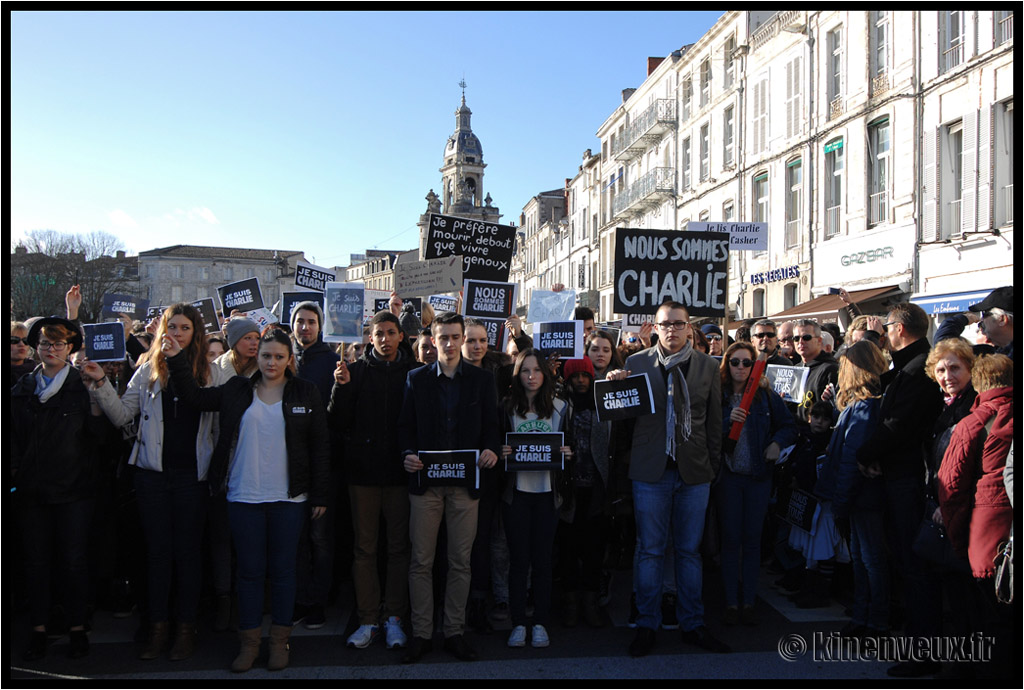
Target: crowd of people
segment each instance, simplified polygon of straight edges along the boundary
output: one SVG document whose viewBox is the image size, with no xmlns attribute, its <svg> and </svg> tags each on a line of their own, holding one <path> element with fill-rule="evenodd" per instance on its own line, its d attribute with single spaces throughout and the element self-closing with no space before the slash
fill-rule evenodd
<svg viewBox="0 0 1024 690">
<path fill-rule="evenodd" d="M 992 665 L 956 664 L 942 670 L 963 675 L 1005 672 L 1016 637 L 1010 606 L 996 597 L 994 558 L 1011 538 L 1014 401 L 1013 288 L 1000 288 L 962 314 L 945 319 L 929 343 L 929 317 L 915 303 L 894 303 L 884 315 L 862 315 L 844 292 L 852 320 L 844 336 L 833 323 L 760 319 L 743 324 L 733 339 L 715 323 L 696 324 L 683 304 L 667 301 L 639 331 L 616 334 L 596 326 L 592 310 L 576 308 L 585 334 L 584 358 L 566 359 L 536 349 L 517 315 L 506 321 L 508 348 L 488 347 L 487 325 L 454 312 L 415 314 L 397 298 L 367 321 L 364 342 L 335 347 L 323 341 L 324 313 L 315 301 L 295 305 L 288 323 L 260 327 L 240 313 L 227 316 L 220 333 L 208 333 L 196 307 L 174 304 L 147 325 L 124 316 L 127 358 L 101 364 L 84 358 L 77 285 L 67 294 L 67 314 L 11 323 L 11 452 L 8 468 L 31 630 L 23 657 L 44 658 L 53 634 L 67 632 L 69 657 L 87 656 L 90 610 L 107 607 L 120 617 L 139 613 L 139 659 L 185 660 L 195 653 L 201 612 L 211 614 L 213 630 L 238 629 L 239 651 L 230 670 L 245 672 L 258 660 L 266 612 L 270 615 L 268 670 L 287 668 L 292 626 L 322 627 L 339 582 L 350 572 L 357 624 L 344 644 L 360 650 L 380 639 L 410 664 L 430 653 L 438 629 L 446 651 L 462 661 L 478 658 L 466 631 L 490 632 L 494 621 L 510 621 L 509 648 L 558 644 L 552 625 L 606 627 L 612 570 L 632 570 L 629 655 L 643 657 L 655 649 L 659 630 L 679 630 L 684 644 L 723 654 L 731 648 L 704 624 L 704 577 L 720 577 L 726 627 L 758 625 L 758 584 L 766 567 L 802 609 L 848 600 L 847 638 L 985 633 L 995 639 Z M 594 383 L 647 374 L 655 413 L 613 422 L 599 419 Z M 562 433 L 560 469 L 508 470 L 511 433 Z M 803 396 L 787 403 L 758 372 L 758 362 L 809 369 Z M 780 508 L 797 492 L 819 505 L 812 523 L 789 524 Z M 470 481 L 438 483 L 425 480 L 434 456 L 455 464 Z M 893 665 L 891 676 L 921 676 L 939 673 L 941 659 L 925 658 Z M 979 344 L 960 336 L 969 323 L 978 323 Z"/>
</svg>

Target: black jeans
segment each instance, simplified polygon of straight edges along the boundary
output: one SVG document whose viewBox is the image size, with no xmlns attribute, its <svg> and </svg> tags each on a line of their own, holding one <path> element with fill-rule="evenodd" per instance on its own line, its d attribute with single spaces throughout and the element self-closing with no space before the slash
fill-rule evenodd
<svg viewBox="0 0 1024 690">
<path fill-rule="evenodd" d="M 510 553 L 510 569 L 509 582 L 510 612 L 513 625 L 526 625 L 527 580 L 530 576 L 534 598 L 534 623 L 547 626 L 551 607 L 553 547 L 558 518 L 552 493 L 528 493 L 514 490 L 511 505 L 502 503 L 504 525 Z"/>
<path fill-rule="evenodd" d="M 611 516 L 600 514 L 590 516 L 593 492 L 592 488 L 578 488 L 574 489 L 575 508 L 574 517 L 571 523 L 562 521 L 558 523 L 559 565 L 563 590 L 570 591 L 599 592 L 605 551 L 611 526 Z"/>
</svg>

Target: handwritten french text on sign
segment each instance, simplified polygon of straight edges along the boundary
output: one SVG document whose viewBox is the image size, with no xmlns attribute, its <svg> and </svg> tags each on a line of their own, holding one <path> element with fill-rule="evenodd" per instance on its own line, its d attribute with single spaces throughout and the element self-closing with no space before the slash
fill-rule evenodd
<svg viewBox="0 0 1024 690">
<path fill-rule="evenodd" d="M 779 488 L 775 511 L 779 517 L 790 524 L 801 528 L 813 536 L 816 532 L 817 524 L 817 518 L 821 509 L 818 501 L 811 493 L 798 489 Z"/>
<path fill-rule="evenodd" d="M 94 362 L 115 361 L 122 361 L 125 357 L 125 340 L 123 323 L 121 321 L 96 324 L 83 324 L 84 338 L 84 348 L 87 359 Z"/>
<path fill-rule="evenodd" d="M 425 296 L 435 292 L 457 291 L 463 287 L 462 259 L 461 255 L 420 261 L 400 262 L 395 265 L 395 291 L 402 297 Z"/>
<path fill-rule="evenodd" d="M 782 396 L 785 401 L 798 404 L 803 400 L 806 389 L 810 368 L 802 367 L 769 364 L 766 368 L 766 376 L 772 389 L 777 393 Z"/>
<path fill-rule="evenodd" d="M 218 316 L 216 306 L 213 299 L 209 297 L 193 302 L 192 306 L 199 310 L 204 323 L 204 328 L 206 333 L 211 333 L 222 330 Z"/>
<path fill-rule="evenodd" d="M 258 278 L 254 277 L 226 285 L 217 288 L 219 297 L 225 314 L 229 314 L 234 310 L 245 312 L 256 310 L 265 307 Z"/>
<path fill-rule="evenodd" d="M 527 321 L 534 323 L 544 321 L 567 321 L 572 319 L 574 314 L 576 295 L 575 291 L 565 290 L 558 292 L 543 290 L 535 290 L 531 293 Z"/>
<path fill-rule="evenodd" d="M 295 286 L 324 293 L 324 287 L 326 283 L 336 281 L 336 275 L 334 271 L 318 266 L 299 261 L 296 265 Z"/>
<path fill-rule="evenodd" d="M 758 222 L 697 222 L 691 221 L 686 225 L 687 231 L 704 232 L 724 232 L 730 235 L 730 249 L 736 251 L 768 251 L 768 223 Z"/>
<path fill-rule="evenodd" d="M 364 304 L 363 283 L 349 283 L 325 282 L 324 301 L 325 326 L 323 341 L 328 342 L 362 342 L 362 328 Z"/>
<path fill-rule="evenodd" d="M 480 481 L 479 469 L 477 465 L 479 450 L 452 450 L 450 451 L 419 451 L 418 456 L 424 466 L 422 470 L 417 472 L 418 487 L 443 486 L 460 486 L 473 489 L 479 489 Z"/>
<path fill-rule="evenodd" d="M 564 459 L 560 449 L 564 444 L 562 432 L 552 433 L 529 432 L 531 433 L 506 433 L 506 445 L 511 446 L 512 452 L 505 460 L 505 471 L 519 471 L 564 469 Z"/>
<path fill-rule="evenodd" d="M 690 316 L 725 316 L 729 238 L 726 233 L 694 232 L 616 228 L 614 311 L 623 314 L 654 313 L 663 302 L 673 300 L 685 305 Z"/>
<path fill-rule="evenodd" d="M 306 301 L 311 301 L 316 303 L 322 307 L 323 296 L 322 292 L 308 291 L 303 292 L 283 292 L 281 298 L 281 322 L 290 325 L 292 321 L 291 317 L 295 306 Z"/>
<path fill-rule="evenodd" d="M 476 280 L 465 280 L 465 285 L 462 312 L 466 316 L 505 319 L 511 315 L 515 307 L 519 284 Z"/>
<path fill-rule="evenodd" d="M 603 422 L 633 418 L 654 413 L 654 405 L 653 394 L 648 377 L 646 373 L 626 377 L 618 381 L 601 380 L 594 383 L 595 400 L 598 419 Z"/>
<path fill-rule="evenodd" d="M 477 220 L 437 214 L 430 214 L 425 258 L 429 259 L 459 255 L 463 256 L 463 278 L 468 279 L 488 280 L 502 282 L 508 281 L 516 231 L 514 227 Z"/>
<path fill-rule="evenodd" d="M 134 319 L 141 319 L 145 317 L 149 306 L 149 300 L 128 295 L 120 294 L 105 294 L 103 297 L 103 303 L 101 315 L 106 318 L 117 318 L 117 315 L 121 313 L 127 314 Z"/>
<path fill-rule="evenodd" d="M 579 359 L 583 357 L 583 322 L 578 320 L 571 321 L 543 322 L 534 324 L 534 347 L 547 355 L 557 351 L 561 359 Z"/>
<path fill-rule="evenodd" d="M 447 312 L 454 312 L 457 307 L 458 301 L 456 297 L 448 295 L 429 295 L 428 302 L 434 310 L 436 314 Z"/>
</svg>

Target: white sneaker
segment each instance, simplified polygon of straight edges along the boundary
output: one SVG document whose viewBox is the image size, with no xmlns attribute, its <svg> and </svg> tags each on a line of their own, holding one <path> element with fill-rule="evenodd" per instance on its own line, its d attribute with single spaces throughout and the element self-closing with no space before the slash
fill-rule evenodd
<svg viewBox="0 0 1024 690">
<path fill-rule="evenodd" d="M 517 648 L 525 647 L 526 643 L 526 627 L 523 625 L 519 625 L 514 627 L 508 639 L 508 646 L 511 647 Z"/>
<path fill-rule="evenodd" d="M 549 637 L 546 628 L 542 625 L 533 625 L 531 639 L 531 643 L 533 647 L 538 648 L 548 647 L 550 643 Z"/>
<path fill-rule="evenodd" d="M 349 637 L 347 641 L 347 646 L 351 648 L 366 648 L 376 639 L 379 634 L 379 626 L 366 624 L 358 627 Z"/>
<path fill-rule="evenodd" d="M 395 616 L 391 616 L 385 621 L 386 637 L 386 647 L 389 649 L 404 648 L 407 643 L 407 637 L 402 628 L 401 618 Z"/>
</svg>

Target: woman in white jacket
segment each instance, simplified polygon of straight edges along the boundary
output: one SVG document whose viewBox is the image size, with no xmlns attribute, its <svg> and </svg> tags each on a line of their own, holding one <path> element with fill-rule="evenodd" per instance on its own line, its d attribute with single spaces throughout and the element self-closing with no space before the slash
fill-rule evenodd
<svg viewBox="0 0 1024 690">
<path fill-rule="evenodd" d="M 199 310 L 181 302 L 165 309 L 147 361 L 137 370 L 120 400 L 113 386 L 107 384 L 101 366 L 91 362 L 84 364 L 83 375 L 96 381 L 93 397 L 110 421 L 117 426 L 131 425 L 138 416 L 138 436 L 128 463 L 134 467 L 134 481 L 142 526 L 147 541 L 149 642 L 138 658 L 157 659 L 170 639 L 170 619 L 176 620 L 176 639 L 168 657 L 172 660 L 186 659 L 194 652 L 196 619 L 202 579 L 202 539 L 209 498 L 207 474 L 217 435 L 215 412 L 201 412 L 179 400 L 170 378 L 164 355 L 159 346 L 164 335 L 169 335 L 187 352 L 193 375 L 201 386 L 216 385 L 207 357 L 204 323 Z M 169 604 L 173 585 L 176 595 L 173 616 Z"/>
</svg>

